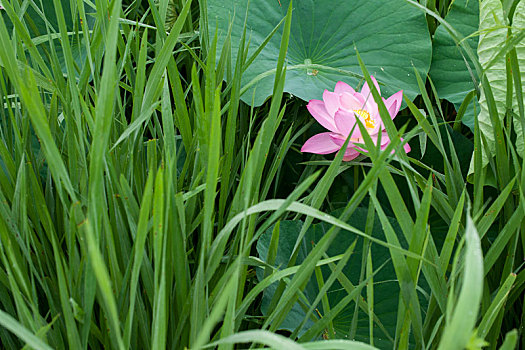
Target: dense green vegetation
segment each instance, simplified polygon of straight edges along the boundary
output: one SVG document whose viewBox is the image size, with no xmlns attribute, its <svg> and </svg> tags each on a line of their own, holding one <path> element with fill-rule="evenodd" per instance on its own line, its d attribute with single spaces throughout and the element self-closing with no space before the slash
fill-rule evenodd
<svg viewBox="0 0 525 350">
<path fill-rule="evenodd" d="M 394 0 L 386 1 L 190 0 L 3 0 L 0 16 L 0 345 L 4 349 L 177 349 L 270 347 L 276 349 L 525 349 L 525 196 L 524 147 L 525 107 L 525 0 Z M 326 130 L 308 113 L 307 100 L 322 99 L 324 88 L 332 91 L 339 80 L 357 89 L 369 85 L 390 142 L 382 149 L 358 122 L 366 153 L 348 162 L 342 159 L 350 137 L 335 156 L 299 152 L 308 137 Z M 403 104 L 394 121 L 383 99 L 403 89 Z M 372 76 L 378 79 L 381 92 L 374 88 Z"/>
</svg>

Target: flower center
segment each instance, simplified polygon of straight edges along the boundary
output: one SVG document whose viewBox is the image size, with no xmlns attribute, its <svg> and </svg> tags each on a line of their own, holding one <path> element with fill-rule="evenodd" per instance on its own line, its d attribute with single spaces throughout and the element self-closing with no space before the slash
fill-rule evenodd
<svg viewBox="0 0 525 350">
<path fill-rule="evenodd" d="M 375 122 L 371 117 L 368 111 L 361 109 L 352 111 L 363 119 L 367 128 L 371 128 L 371 129 L 375 128 Z"/>
</svg>

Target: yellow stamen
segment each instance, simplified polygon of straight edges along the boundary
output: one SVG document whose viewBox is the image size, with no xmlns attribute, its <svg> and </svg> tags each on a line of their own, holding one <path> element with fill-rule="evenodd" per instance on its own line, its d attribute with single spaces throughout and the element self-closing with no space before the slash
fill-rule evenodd
<svg viewBox="0 0 525 350">
<path fill-rule="evenodd" d="M 367 128 L 374 128 L 375 126 L 375 122 L 371 117 L 368 111 L 361 109 L 357 110 L 354 110 L 353 112 L 361 117 L 364 121 Z"/>
</svg>

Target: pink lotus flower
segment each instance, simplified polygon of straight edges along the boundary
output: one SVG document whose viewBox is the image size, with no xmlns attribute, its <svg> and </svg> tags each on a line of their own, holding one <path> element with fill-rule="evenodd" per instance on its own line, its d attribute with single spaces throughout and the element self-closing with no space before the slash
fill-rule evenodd
<svg viewBox="0 0 525 350">
<path fill-rule="evenodd" d="M 357 92 L 346 83 L 338 81 L 333 92 L 325 90 L 323 94 L 323 100 L 310 100 L 307 107 L 312 116 L 324 127 L 331 131 L 315 135 L 306 141 L 301 150 L 303 152 L 319 154 L 330 154 L 339 150 L 353 129 L 343 160 L 348 161 L 353 160 L 361 153 L 357 150 L 367 153 L 362 147 L 354 143 L 365 144 L 356 121 L 357 117 L 362 122 L 372 139 L 376 145 L 381 134 L 381 150 L 384 150 L 390 141 L 380 116 L 377 104 L 373 98 L 367 83 L 363 85 L 361 92 Z M 393 120 L 400 109 L 403 93 L 400 91 L 383 101 Z M 380 89 L 375 77 L 371 78 L 379 93 Z M 410 146 L 405 143 L 404 148 L 405 152 L 410 152 Z"/>
</svg>

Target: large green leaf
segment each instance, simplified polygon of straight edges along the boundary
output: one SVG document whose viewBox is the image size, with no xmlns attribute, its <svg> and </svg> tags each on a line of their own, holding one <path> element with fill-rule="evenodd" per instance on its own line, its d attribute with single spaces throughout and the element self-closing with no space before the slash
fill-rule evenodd
<svg viewBox="0 0 525 350">
<path fill-rule="evenodd" d="M 454 104 L 457 111 L 468 92 L 476 88 L 474 79 L 479 82 L 474 66 L 468 55 L 462 52 L 460 47 L 453 39 L 445 27 L 441 25 L 436 30 L 433 41 L 433 47 L 432 62 L 429 74 L 435 86 L 440 98 L 448 100 Z M 475 53 L 478 41 L 477 36 L 468 37 L 472 34 L 478 30 L 479 14 L 479 7 L 478 0 L 456 0 L 452 4 L 448 13 L 445 19 L 463 38 L 469 38 L 465 40 Z M 473 129 L 474 127 L 474 107 L 471 103 L 462 120 L 464 124 Z"/>
<path fill-rule="evenodd" d="M 396 318 L 399 296 L 399 287 L 392 264 L 388 262 L 386 266 L 378 272 L 374 279 L 374 312 L 391 337 L 395 337 Z M 285 268 L 302 226 L 302 221 L 282 221 L 280 225 L 280 231 L 278 247 L 274 265 L 282 269 Z M 315 243 L 319 241 L 330 228 L 329 224 L 319 223 L 310 227 L 302 242 L 296 265 L 301 264 Z M 333 323 L 337 338 L 347 338 L 351 327 L 355 304 L 351 303 L 345 307 L 341 313 L 334 318 Z M 356 286 L 359 282 L 361 269 L 362 249 L 362 240 L 356 244 L 354 252 L 343 271 L 346 277 Z M 303 320 L 306 314 L 297 302 L 279 328 L 294 331 Z M 326 253 L 330 256 L 335 256 L 343 253 L 354 241 L 357 236 L 347 233 L 341 233 L 336 241 L 330 247 Z M 368 315 L 361 310 L 358 315 L 357 331 L 354 339 L 369 343 Z M 372 243 L 372 250 L 373 266 L 377 268 L 391 257 L 387 248 Z M 257 244 L 257 250 L 260 258 L 266 262 L 273 228 L 270 228 L 262 235 Z M 348 294 L 337 281 L 330 289 L 327 294 L 329 305 L 333 307 Z M 368 212 L 367 208 L 358 208 L 348 222 L 353 226 L 364 231 Z M 393 347 L 393 344 L 379 327 L 374 326 L 374 345 L 380 348 L 388 349 Z M 310 303 L 314 300 L 318 292 L 316 278 L 312 277 L 303 292 Z M 276 283 L 265 290 L 261 307 L 263 314 L 267 314 L 269 305 L 275 291 Z M 375 218 L 373 234 L 376 238 L 385 240 L 379 219 Z M 395 219 L 389 218 L 390 222 L 401 238 L 400 228 Z M 323 265 L 323 274 L 325 281 L 332 271 Z M 309 320 L 303 332 L 313 325 L 313 321 Z M 325 314 L 321 304 L 317 306 L 320 313 Z M 257 273 L 260 280 L 263 276 L 262 269 Z"/>
<path fill-rule="evenodd" d="M 521 31 L 525 30 L 525 0 L 521 0 L 515 10 L 512 25 L 512 33 L 517 34 Z M 520 71 L 521 79 L 522 96 L 525 96 L 525 40 L 521 40 L 515 47 Z M 522 127 L 521 123 L 518 118 L 514 118 L 513 122 L 517 132 L 518 136 L 516 140 L 517 151 L 523 156 L 525 148 Z M 515 91 L 512 108 L 515 113 L 519 115 L 518 96 Z M 514 86 L 515 90 L 516 86 Z"/>
<path fill-rule="evenodd" d="M 287 57 L 288 70 L 285 91 L 305 100 L 320 98 L 324 89 L 333 90 L 336 82 L 342 80 L 355 87 L 363 81 L 355 52 L 356 47 L 370 72 L 385 86 L 383 95 L 389 95 L 402 89 L 409 98 L 414 98 L 419 92 L 413 69 L 414 65 L 423 76 L 427 74 L 431 57 L 431 42 L 424 14 L 403 0 L 356 0 L 352 1 L 334 0 L 302 0 L 294 2 L 293 19 Z M 217 27 L 219 31 L 219 46 L 223 43 L 232 20 L 232 55 L 236 55 L 243 28 L 248 0 L 208 0 L 209 29 L 212 34 Z M 284 17 L 289 0 L 258 0 L 250 2 L 247 14 L 247 34 L 250 39 L 250 53 L 254 52 L 264 39 Z M 255 86 L 255 105 L 261 105 L 272 92 L 274 76 L 270 70 L 275 69 L 279 51 L 280 31 L 271 40 L 243 76 L 242 85 L 246 86 L 250 81 L 267 72 L 266 76 L 260 79 Z M 244 102 L 251 103 L 254 89 L 250 89 L 243 97 Z"/>
<path fill-rule="evenodd" d="M 484 70 L 491 87 L 500 120 L 504 118 L 508 107 L 518 114 L 518 102 L 515 89 L 513 92 L 512 105 L 506 106 L 507 83 L 506 56 L 502 55 L 497 56 L 507 41 L 508 35 L 508 29 L 504 26 L 507 22 L 500 0 L 483 0 L 480 6 L 480 28 L 481 34 L 478 49 L 479 62 Z M 481 108 L 478 118 L 481 132 L 487 141 L 491 155 L 483 154 L 483 165 L 488 164 L 488 156 L 494 155 L 495 149 L 495 142 L 493 128 L 485 95 L 482 90 L 479 102 Z M 511 33 L 516 34 L 525 29 L 525 1 L 521 0 L 516 8 Z M 520 69 L 522 88 L 525 84 L 525 42 L 516 44 L 516 50 Z M 524 147 L 523 134 L 519 118 L 513 118 L 513 122 L 517 136 L 516 141 L 516 148 L 519 154 L 523 156 Z"/>
</svg>

